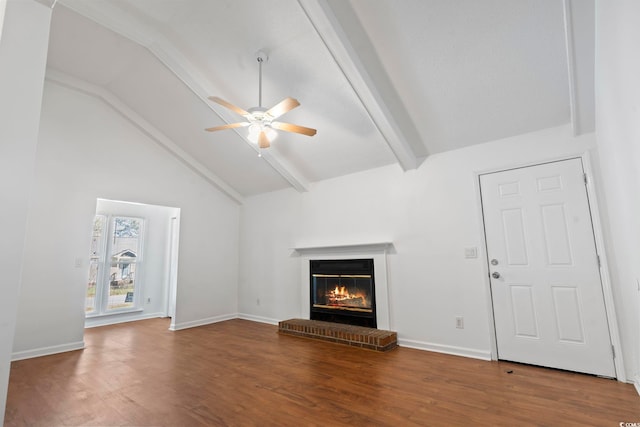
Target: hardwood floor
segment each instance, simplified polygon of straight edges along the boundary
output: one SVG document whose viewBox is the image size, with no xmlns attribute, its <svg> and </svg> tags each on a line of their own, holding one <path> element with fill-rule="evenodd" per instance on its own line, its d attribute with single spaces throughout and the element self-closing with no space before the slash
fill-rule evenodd
<svg viewBox="0 0 640 427">
<path fill-rule="evenodd" d="M 168 319 L 154 319 L 86 330 L 84 350 L 16 362 L 12 364 L 5 426 L 306 426 L 482 426 L 569 425 L 592 426 L 618 426 L 622 422 L 640 422 L 640 398 L 632 385 L 584 375 L 503 362 L 488 362 L 404 348 L 382 353 L 330 343 L 277 334 L 277 326 L 236 320 L 175 332 L 168 331 Z"/>
</svg>

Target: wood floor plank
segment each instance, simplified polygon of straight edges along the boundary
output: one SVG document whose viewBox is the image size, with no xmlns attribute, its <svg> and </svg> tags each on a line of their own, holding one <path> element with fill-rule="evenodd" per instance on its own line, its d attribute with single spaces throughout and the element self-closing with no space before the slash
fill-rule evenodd
<svg viewBox="0 0 640 427">
<path fill-rule="evenodd" d="M 234 320 L 176 332 L 168 331 L 168 319 L 154 319 L 86 330 L 84 350 L 16 362 L 12 363 L 5 426 L 317 426 L 366 426 L 547 425 L 616 426 L 623 422 L 640 423 L 640 399 L 632 385 L 590 376 L 505 362 L 489 362 L 405 348 L 382 353 L 331 343 L 277 334 L 277 327 L 243 320 Z"/>
</svg>

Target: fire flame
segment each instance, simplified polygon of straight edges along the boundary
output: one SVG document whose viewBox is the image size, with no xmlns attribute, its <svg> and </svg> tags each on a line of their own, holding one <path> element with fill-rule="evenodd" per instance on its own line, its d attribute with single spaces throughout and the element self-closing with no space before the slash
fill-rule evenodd
<svg viewBox="0 0 640 427">
<path fill-rule="evenodd" d="M 346 287 L 340 287 L 336 286 L 335 290 L 333 291 L 333 295 L 337 297 L 350 297 L 350 295 L 347 291 Z"/>
<path fill-rule="evenodd" d="M 368 299 L 366 295 L 362 293 L 353 294 L 349 293 L 349 292 L 345 286 L 336 286 L 334 290 L 329 291 L 328 298 L 330 304 L 341 305 L 346 303 L 349 305 L 355 305 L 364 307 L 368 307 L 369 305 Z"/>
</svg>

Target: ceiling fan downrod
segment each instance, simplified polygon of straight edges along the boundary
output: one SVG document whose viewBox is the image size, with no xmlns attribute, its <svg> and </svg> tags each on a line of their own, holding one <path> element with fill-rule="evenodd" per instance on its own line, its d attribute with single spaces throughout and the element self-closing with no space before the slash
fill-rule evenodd
<svg viewBox="0 0 640 427">
<path fill-rule="evenodd" d="M 262 109 L 262 68 L 263 62 L 269 61 L 268 60 L 268 55 L 263 50 L 259 50 L 256 54 L 256 59 L 259 65 L 259 82 L 258 87 L 259 91 L 258 98 L 258 107 Z"/>
</svg>

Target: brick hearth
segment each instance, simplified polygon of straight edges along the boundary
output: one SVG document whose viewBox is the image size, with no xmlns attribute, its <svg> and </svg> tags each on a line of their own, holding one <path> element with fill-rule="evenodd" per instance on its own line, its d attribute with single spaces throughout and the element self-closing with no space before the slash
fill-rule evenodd
<svg viewBox="0 0 640 427">
<path fill-rule="evenodd" d="M 395 332 L 364 327 L 322 321 L 302 319 L 292 319 L 279 322 L 278 333 L 316 339 L 354 346 L 379 351 L 388 351 L 397 347 L 397 333 Z"/>
</svg>

